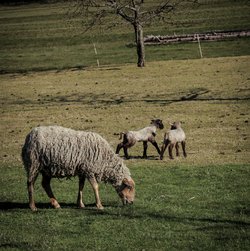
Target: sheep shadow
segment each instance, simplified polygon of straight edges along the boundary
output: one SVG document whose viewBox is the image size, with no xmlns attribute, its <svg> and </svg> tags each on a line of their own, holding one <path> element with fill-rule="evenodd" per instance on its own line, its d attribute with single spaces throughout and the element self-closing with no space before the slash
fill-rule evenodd
<svg viewBox="0 0 250 251">
<path fill-rule="evenodd" d="M 129 158 L 127 158 L 123 155 L 119 157 L 123 158 L 125 160 L 158 160 L 160 159 L 159 156 L 147 156 L 147 158 L 146 158 L 142 156 L 129 156 Z"/>
<path fill-rule="evenodd" d="M 20 209 L 29 209 L 29 204 L 27 203 L 19 202 L 3 201 L 5 202 L 0 202 L 0 211 L 6 211 Z M 77 207 L 76 203 L 68 203 L 60 202 L 61 209 L 75 209 L 91 211 L 95 211 L 97 210 L 101 212 L 101 210 L 98 210 L 95 203 L 85 204 L 85 206 L 86 207 L 82 208 Z M 49 202 L 37 202 L 35 206 L 39 209 L 54 209 Z M 103 204 L 104 208 L 107 208 L 116 207 L 110 204 Z"/>
</svg>

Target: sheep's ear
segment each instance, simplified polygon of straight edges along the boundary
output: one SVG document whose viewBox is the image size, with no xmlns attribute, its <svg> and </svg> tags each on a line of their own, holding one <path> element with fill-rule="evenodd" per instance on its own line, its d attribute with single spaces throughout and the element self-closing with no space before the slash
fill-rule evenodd
<svg viewBox="0 0 250 251">
<path fill-rule="evenodd" d="M 134 184 L 132 180 L 129 180 L 126 178 L 123 179 L 123 185 L 124 183 L 127 187 L 131 188 L 135 185 Z"/>
</svg>

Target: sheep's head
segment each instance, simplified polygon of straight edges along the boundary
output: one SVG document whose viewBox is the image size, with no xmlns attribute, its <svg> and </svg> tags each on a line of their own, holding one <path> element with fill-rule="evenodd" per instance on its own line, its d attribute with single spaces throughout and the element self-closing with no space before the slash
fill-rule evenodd
<svg viewBox="0 0 250 251">
<path fill-rule="evenodd" d="M 177 121 L 179 122 L 176 122 L 170 123 L 171 128 L 169 129 L 173 130 L 181 127 L 181 122 Z"/>
<path fill-rule="evenodd" d="M 133 204 L 134 199 L 135 195 L 135 184 L 132 178 L 129 179 L 125 178 L 123 180 L 121 185 L 116 187 L 116 190 L 118 194 L 122 200 L 123 205 L 129 204 Z"/>
<path fill-rule="evenodd" d="M 151 120 L 151 124 L 155 125 L 157 128 L 161 129 L 165 128 L 164 127 L 162 120 L 158 119 L 153 119 L 155 120 Z"/>
</svg>

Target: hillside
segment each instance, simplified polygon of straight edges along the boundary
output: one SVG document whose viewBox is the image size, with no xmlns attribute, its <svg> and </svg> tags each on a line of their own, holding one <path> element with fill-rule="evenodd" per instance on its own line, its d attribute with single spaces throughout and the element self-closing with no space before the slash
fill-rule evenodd
<svg viewBox="0 0 250 251">
<path fill-rule="evenodd" d="M 80 19 L 74 18 L 69 20 L 66 14 L 70 7 L 69 3 L 56 2 L 51 4 L 42 4 L 34 3 L 26 5 L 8 6 L 4 5 L 0 5 L 0 72 L 23 72 L 33 70 L 63 69 L 76 67 L 81 68 L 91 66 L 95 66 L 97 57 L 102 65 L 110 65 L 130 63 L 136 62 L 136 55 L 135 48 L 129 46 L 134 40 L 133 30 L 127 25 L 118 26 L 112 29 L 108 29 L 108 24 L 100 27 L 96 30 L 83 34 L 83 29 Z M 182 10 L 178 12 L 172 21 L 165 24 L 153 24 L 149 27 L 144 28 L 144 35 L 163 35 L 184 34 L 200 32 L 208 32 L 216 30 L 236 30 L 249 29 L 250 17 L 249 18 L 250 7 L 247 1 L 242 0 L 238 1 L 228 0 L 217 1 L 212 0 L 208 1 L 202 1 L 200 6 L 185 12 Z M 151 61 L 199 58 L 199 53 L 197 44 L 185 44 L 181 45 L 161 46 L 146 47 L 146 61 Z M 249 46 L 249 38 L 237 38 L 224 42 L 203 42 L 202 46 L 204 57 L 234 56 L 249 55 L 250 51 Z M 93 42 L 97 48 L 98 56 L 95 55 L 94 51 Z"/>
</svg>

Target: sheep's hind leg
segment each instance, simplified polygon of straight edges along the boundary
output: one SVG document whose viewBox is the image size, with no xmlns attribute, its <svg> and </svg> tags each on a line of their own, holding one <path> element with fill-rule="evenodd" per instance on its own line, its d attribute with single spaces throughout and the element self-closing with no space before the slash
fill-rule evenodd
<svg viewBox="0 0 250 251">
<path fill-rule="evenodd" d="M 79 177 L 79 188 L 77 202 L 77 206 L 80 208 L 84 208 L 85 206 L 82 200 L 83 195 L 83 191 L 82 193 L 84 187 L 85 181 L 85 176 L 81 177 Z"/>
<path fill-rule="evenodd" d="M 124 145 L 123 147 L 124 153 L 126 159 L 129 159 L 128 150 L 128 146 Z"/>
<path fill-rule="evenodd" d="M 179 146 L 178 141 L 175 146 L 176 150 L 176 156 L 179 156 Z"/>
<path fill-rule="evenodd" d="M 116 154 L 120 154 L 119 153 L 121 149 L 122 147 L 123 149 L 123 143 L 119 143 L 117 146 L 116 150 Z"/>
<path fill-rule="evenodd" d="M 102 209 L 104 208 L 101 203 L 101 201 L 99 195 L 99 187 L 97 182 L 95 178 L 90 178 L 88 179 L 93 189 L 95 196 L 96 201 L 96 205 L 98 209 Z"/>
<path fill-rule="evenodd" d="M 29 207 L 30 207 L 32 211 L 37 211 L 37 209 L 35 205 L 34 196 L 34 188 L 35 178 L 31 180 L 28 179 L 27 184 L 28 191 L 29 201 Z"/>
<path fill-rule="evenodd" d="M 181 143 L 184 157 L 186 158 L 187 156 L 185 148 L 186 144 L 185 141 L 182 141 Z"/>
<path fill-rule="evenodd" d="M 174 144 L 170 144 L 169 147 L 168 151 L 169 149 L 169 155 L 170 159 L 174 159 L 173 156 L 172 151 L 174 147 Z"/>
<path fill-rule="evenodd" d="M 148 146 L 147 141 L 143 141 L 143 158 L 147 158 L 147 150 Z"/>
<path fill-rule="evenodd" d="M 50 185 L 51 177 L 47 176 L 48 175 L 43 174 L 42 183 L 42 185 L 45 191 L 50 199 L 51 205 L 55 208 L 57 209 L 61 207 L 60 206 L 55 197 L 53 193 Z"/>
</svg>

